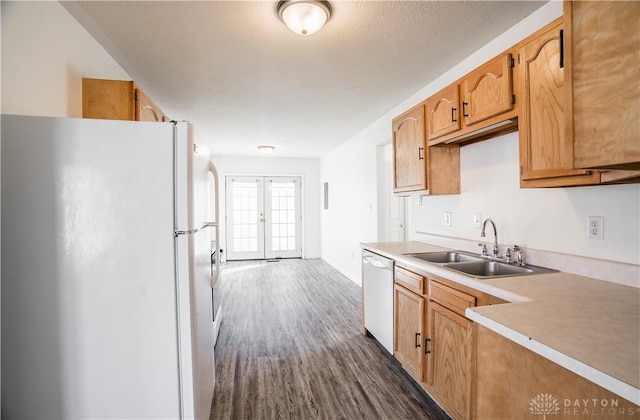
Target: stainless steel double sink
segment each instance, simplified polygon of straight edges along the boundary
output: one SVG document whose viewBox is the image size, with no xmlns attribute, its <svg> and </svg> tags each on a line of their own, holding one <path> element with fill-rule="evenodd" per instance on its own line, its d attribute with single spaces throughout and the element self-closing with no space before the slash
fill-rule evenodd
<svg viewBox="0 0 640 420">
<path fill-rule="evenodd" d="M 522 276 L 558 272 L 555 270 L 526 264 L 522 265 L 482 256 L 478 254 L 462 251 L 440 251 L 434 252 L 404 254 L 407 256 L 431 263 L 436 264 L 448 269 L 479 279 L 487 279 L 501 277 Z"/>
</svg>

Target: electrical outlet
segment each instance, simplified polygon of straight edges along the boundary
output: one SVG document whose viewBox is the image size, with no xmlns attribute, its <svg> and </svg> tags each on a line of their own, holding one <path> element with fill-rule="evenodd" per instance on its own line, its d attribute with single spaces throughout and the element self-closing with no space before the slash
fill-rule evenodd
<svg viewBox="0 0 640 420">
<path fill-rule="evenodd" d="M 444 215 L 444 225 L 447 227 L 451 227 L 452 225 L 452 213 L 450 212 L 445 212 Z"/>
<path fill-rule="evenodd" d="M 474 213 L 473 216 L 473 224 L 474 228 L 479 229 L 481 228 L 482 220 L 482 214 L 480 213 Z"/>
<path fill-rule="evenodd" d="M 604 225 L 603 227 L 604 218 L 601 216 L 588 216 L 587 220 L 588 230 L 588 238 L 591 239 L 600 239 L 600 240 L 604 239 Z"/>
<path fill-rule="evenodd" d="M 418 194 L 416 202 L 417 206 L 422 206 L 422 197 L 423 196 L 419 195 Z"/>
</svg>

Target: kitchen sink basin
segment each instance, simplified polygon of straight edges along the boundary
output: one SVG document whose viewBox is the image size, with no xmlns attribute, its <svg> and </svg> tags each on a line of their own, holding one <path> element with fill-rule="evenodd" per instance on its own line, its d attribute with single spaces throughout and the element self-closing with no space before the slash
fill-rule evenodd
<svg viewBox="0 0 640 420">
<path fill-rule="evenodd" d="M 408 254 L 408 256 L 416 258 L 428 262 L 442 264 L 446 263 L 461 262 L 482 261 L 483 258 L 477 255 L 472 254 L 459 251 L 441 251 L 439 252 L 430 252 L 424 253 Z"/>
<path fill-rule="evenodd" d="M 406 254 L 406 256 L 416 258 L 423 261 L 441 266 L 448 269 L 479 279 L 487 279 L 501 277 L 522 276 L 549 273 L 556 272 L 556 270 L 530 265 L 521 265 L 506 262 L 463 251 L 440 251 L 438 252 L 433 252 Z"/>
<path fill-rule="evenodd" d="M 533 270 L 529 268 L 493 261 L 480 261 L 476 262 L 452 264 L 445 264 L 444 267 L 477 277 L 493 277 L 511 275 L 519 275 L 532 274 Z"/>
</svg>

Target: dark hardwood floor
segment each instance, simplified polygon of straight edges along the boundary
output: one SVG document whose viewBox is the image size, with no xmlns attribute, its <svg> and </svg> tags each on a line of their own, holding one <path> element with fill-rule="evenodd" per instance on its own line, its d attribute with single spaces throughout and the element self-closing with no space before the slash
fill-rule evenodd
<svg viewBox="0 0 640 420">
<path fill-rule="evenodd" d="M 223 321 L 215 351 L 216 381 L 211 419 L 444 419 L 449 418 L 427 397 L 419 392 L 402 370 L 375 340 L 359 334 L 361 289 L 321 260 L 297 260 L 225 262 L 222 280 L 223 302 Z"/>
</svg>

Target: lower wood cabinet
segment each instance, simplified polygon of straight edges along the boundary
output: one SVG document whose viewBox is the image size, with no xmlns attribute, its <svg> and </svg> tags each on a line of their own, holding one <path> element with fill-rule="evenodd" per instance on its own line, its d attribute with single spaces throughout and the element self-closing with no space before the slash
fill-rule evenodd
<svg viewBox="0 0 640 420">
<path fill-rule="evenodd" d="M 394 356 L 416 380 L 454 419 L 470 419 L 472 410 L 472 389 L 474 378 L 473 358 L 475 350 L 473 322 L 464 317 L 465 310 L 479 303 L 483 304 L 500 303 L 504 302 L 475 290 L 477 297 L 466 292 L 471 290 L 463 286 L 458 290 L 444 283 L 452 283 L 445 280 L 435 281 L 396 265 L 395 271 L 394 302 Z"/>
<path fill-rule="evenodd" d="M 434 302 L 429 300 L 427 308 L 429 331 L 427 341 L 429 345 L 427 351 L 427 387 L 431 392 L 434 398 L 440 402 L 454 418 L 466 419 L 470 418 L 471 402 L 473 338 L 473 322 Z"/>
<path fill-rule="evenodd" d="M 430 279 L 429 284 L 429 299 L 425 316 L 428 333 L 426 341 L 429 345 L 425 352 L 426 366 L 426 380 L 424 386 L 441 405 L 456 419 L 471 419 L 471 400 L 472 396 L 474 343 L 473 322 L 464 317 L 464 311 L 469 307 L 476 306 L 476 297 Z"/>
<path fill-rule="evenodd" d="M 422 344 L 424 329 L 424 297 L 411 291 L 400 285 L 396 284 L 394 288 L 394 356 L 403 366 L 418 382 L 422 382 L 423 378 L 423 351 Z"/>
<path fill-rule="evenodd" d="M 482 326 L 475 324 L 477 345 L 476 366 L 476 406 L 474 418 L 481 419 L 539 419 L 546 415 L 548 420 L 572 419 L 637 419 L 640 415 L 640 407 L 555 363 Z"/>
</svg>

